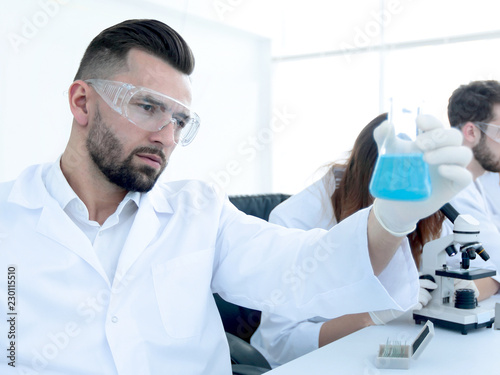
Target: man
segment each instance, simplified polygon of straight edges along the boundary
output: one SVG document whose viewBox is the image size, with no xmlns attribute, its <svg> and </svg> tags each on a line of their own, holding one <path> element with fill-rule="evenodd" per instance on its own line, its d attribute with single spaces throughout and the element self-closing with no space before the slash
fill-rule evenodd
<svg viewBox="0 0 500 375">
<path fill-rule="evenodd" d="M 462 85 L 455 90 L 449 100 L 448 115 L 451 126 L 461 131 L 463 136 L 463 144 L 472 150 L 473 158 L 467 168 L 473 176 L 473 182 L 456 196 L 451 202 L 458 212 L 464 214 L 469 214 L 480 222 L 480 239 L 484 247 L 490 255 L 492 263 L 500 270 L 500 232 L 496 226 L 495 209 L 489 201 L 494 197 L 489 197 L 482 184 L 480 177 L 484 176 L 486 172 L 500 172 L 500 83 L 491 79 L 485 81 L 473 81 L 466 85 Z M 482 300 L 498 292 L 500 285 L 500 274 L 493 277 L 480 279 L 475 281 L 481 294 Z M 479 258 L 476 262 L 476 266 L 481 267 L 486 265 Z"/>
<path fill-rule="evenodd" d="M 9 348 L 10 357 L 1 356 L 1 373 L 88 374 L 231 374 L 228 346 L 212 293 L 217 292 L 228 301 L 255 309 L 273 311 L 298 320 L 317 315 L 334 316 L 361 311 L 410 308 L 417 302 L 418 278 L 411 255 L 402 240 L 420 218 L 429 215 L 470 182 L 470 174 L 465 168 L 471 152 L 461 145 L 461 135 L 453 129 L 445 130 L 432 118 L 421 118 L 420 127 L 426 131 L 416 143 L 395 140 L 389 124 L 380 127 L 379 138 L 387 138 L 386 147 L 422 149 L 435 174 L 433 197 L 421 204 L 376 200 L 373 210 L 367 209 L 347 219 L 328 232 L 290 230 L 244 215 L 207 185 L 197 180 L 155 184 L 177 144 L 187 145 L 195 136 L 200 120 L 190 108 L 191 90 L 189 75 L 194 69 L 194 59 L 188 45 L 174 30 L 157 20 L 129 20 L 104 30 L 89 44 L 69 93 L 69 104 L 74 118 L 68 146 L 57 163 L 30 167 L 16 181 L 0 185 L 0 241 L 2 267 L 14 280 L 14 289 L 0 288 L 2 309 L 10 312 L 12 330 L 15 340 L 2 335 L 2 346 Z M 303 267 L 301 283 L 290 283 L 287 275 Z M 304 272 L 304 265 L 313 258 L 319 262 L 314 272 Z"/>
</svg>

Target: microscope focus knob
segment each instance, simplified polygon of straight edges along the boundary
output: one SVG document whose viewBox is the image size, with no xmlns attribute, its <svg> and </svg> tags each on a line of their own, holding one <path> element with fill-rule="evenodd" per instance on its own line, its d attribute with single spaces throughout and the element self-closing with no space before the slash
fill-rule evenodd
<svg viewBox="0 0 500 375">
<path fill-rule="evenodd" d="M 477 299 L 475 298 L 475 294 L 474 290 L 470 289 L 457 289 L 455 292 L 455 308 L 464 309 L 473 309 L 477 307 Z"/>
</svg>

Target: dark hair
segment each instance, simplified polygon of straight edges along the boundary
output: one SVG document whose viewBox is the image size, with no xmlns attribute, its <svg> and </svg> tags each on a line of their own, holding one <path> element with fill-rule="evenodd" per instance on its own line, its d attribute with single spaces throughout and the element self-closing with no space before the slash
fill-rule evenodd
<svg viewBox="0 0 500 375">
<path fill-rule="evenodd" d="M 449 99 L 448 106 L 448 117 L 451 126 L 459 128 L 468 122 L 490 122 L 493 118 L 493 106 L 500 103 L 500 82 L 493 80 L 486 80 L 484 81 L 473 81 L 466 85 L 462 85 L 455 90 Z"/>
<path fill-rule="evenodd" d="M 387 119 L 387 112 L 378 116 L 368 123 L 358 136 L 348 159 L 346 163 L 335 163 L 331 165 L 330 170 L 335 175 L 340 177 L 340 181 L 336 183 L 335 190 L 331 197 L 333 209 L 337 222 L 341 221 L 359 210 L 367 207 L 373 203 L 373 198 L 369 191 L 369 185 L 373 171 L 378 155 L 377 145 L 373 136 L 373 132 L 377 126 Z M 422 250 L 425 243 L 440 236 L 442 224 L 445 217 L 439 210 L 432 215 L 419 221 L 417 225 L 416 230 L 409 234 L 408 238 L 415 263 L 419 268 Z M 342 177 L 339 176 L 339 171 L 341 171 Z"/>
<path fill-rule="evenodd" d="M 87 48 L 82 59 L 77 73 L 74 79 L 108 78 L 126 66 L 126 60 L 128 53 L 131 49 L 138 49 L 151 54 L 163 60 L 182 73 L 190 75 L 194 69 L 194 57 L 190 48 L 183 38 L 173 29 L 160 21 L 149 19 L 136 19 L 122 22 L 106 29 L 94 38 Z"/>
<path fill-rule="evenodd" d="M 335 169 L 343 168 L 344 170 L 342 177 L 331 198 L 335 216 L 338 222 L 342 220 L 363 208 L 367 207 L 372 203 L 373 199 L 369 192 L 369 185 L 371 177 L 378 154 L 377 146 L 373 136 L 374 129 L 387 119 L 387 112 L 378 116 L 364 127 L 356 139 L 347 162 L 344 164 L 336 163 L 332 165 L 335 174 Z"/>
</svg>

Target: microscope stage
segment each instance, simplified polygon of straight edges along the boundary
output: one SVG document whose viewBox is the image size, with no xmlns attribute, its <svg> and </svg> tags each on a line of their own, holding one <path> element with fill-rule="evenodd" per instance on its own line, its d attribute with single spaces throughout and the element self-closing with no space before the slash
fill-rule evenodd
<svg viewBox="0 0 500 375">
<path fill-rule="evenodd" d="M 439 269 L 434 272 L 438 276 L 449 277 L 453 278 L 469 280 L 474 280 L 497 275 L 495 270 L 475 268 L 477 269 L 464 270 L 456 271 Z"/>
</svg>

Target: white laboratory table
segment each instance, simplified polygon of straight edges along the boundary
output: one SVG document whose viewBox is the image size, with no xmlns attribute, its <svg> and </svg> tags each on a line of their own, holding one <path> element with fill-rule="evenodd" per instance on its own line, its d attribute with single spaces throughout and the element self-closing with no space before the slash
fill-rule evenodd
<svg viewBox="0 0 500 375">
<path fill-rule="evenodd" d="M 494 328 L 482 328 L 470 331 L 467 335 L 463 335 L 459 332 L 435 326 L 435 335 L 417 360 L 411 360 L 410 369 L 379 369 L 375 367 L 375 362 L 379 344 L 385 344 L 388 338 L 395 340 L 406 341 L 410 344 L 422 329 L 424 325 L 416 325 L 408 312 L 402 317 L 384 326 L 371 326 L 354 333 L 266 373 L 270 375 L 289 375 L 302 374 L 313 375 L 317 374 L 348 375 L 358 374 L 363 375 L 433 374 L 446 375 L 475 374 L 500 374 L 500 331 Z M 481 306 L 490 306 L 494 308 L 496 302 L 500 302 L 500 296 L 496 295 L 488 300 L 480 302 Z"/>
</svg>

